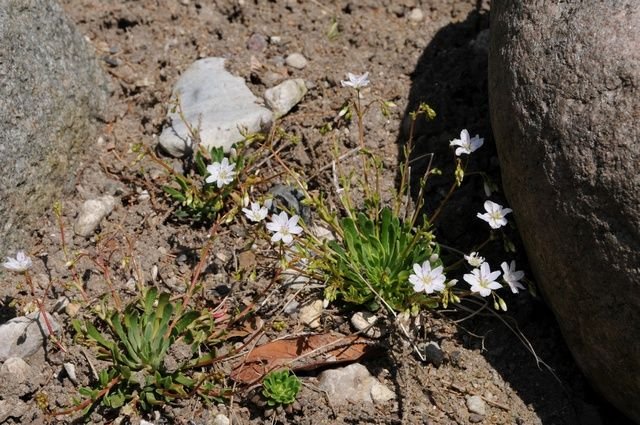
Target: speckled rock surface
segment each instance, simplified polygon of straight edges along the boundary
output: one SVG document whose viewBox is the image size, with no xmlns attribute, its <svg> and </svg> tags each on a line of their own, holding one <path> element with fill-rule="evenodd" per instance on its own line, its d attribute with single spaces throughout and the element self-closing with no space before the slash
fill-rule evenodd
<svg viewBox="0 0 640 425">
<path fill-rule="evenodd" d="M 26 234 L 25 229 L 58 198 L 63 189 L 73 189 L 73 171 L 78 161 L 77 155 L 88 145 L 95 143 L 96 116 L 103 114 L 107 99 L 107 82 L 95 60 L 92 50 L 64 15 L 56 0 L 0 0 L 0 99 L 0 217 L 0 254 L 22 247 Z"/>
<path fill-rule="evenodd" d="M 634 419 L 640 422 L 640 380 L 634 371 L 640 370 L 640 180 L 638 172 L 640 161 L 640 48 L 640 3 L 629 0 L 583 4 L 574 0 L 560 4 L 497 2 L 491 10 L 491 41 L 489 67 L 490 103 L 494 133 L 501 161 L 504 187 L 516 219 L 538 282 L 557 318 L 568 345 L 581 368 L 597 389 L 615 405 Z"/>
</svg>

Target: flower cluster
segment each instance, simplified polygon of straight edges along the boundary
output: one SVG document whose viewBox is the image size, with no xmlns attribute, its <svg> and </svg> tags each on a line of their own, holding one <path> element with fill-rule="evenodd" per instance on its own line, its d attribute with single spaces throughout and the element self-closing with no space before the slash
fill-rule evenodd
<svg viewBox="0 0 640 425">
<path fill-rule="evenodd" d="M 492 291 L 503 288 L 503 285 L 497 281 L 502 273 L 502 279 L 515 295 L 520 290 L 525 289 L 520 281 L 524 276 L 524 271 L 517 271 L 515 261 L 508 264 L 504 261 L 501 265 L 502 271 L 491 271 L 489 264 L 483 260 L 485 258 L 479 256 L 477 252 L 474 252 L 469 255 L 464 255 L 467 262 L 475 268 L 469 273 L 464 275 L 463 278 L 470 286 L 471 293 L 477 293 L 483 297 L 491 295 Z M 454 285 L 456 281 L 452 280 L 449 284 L 445 284 L 446 278 L 442 266 L 432 267 L 431 261 L 425 261 L 422 265 L 418 264 L 413 264 L 413 272 L 409 277 L 409 281 L 413 286 L 414 292 L 424 292 L 427 294 L 444 291 L 446 288 Z"/>
<path fill-rule="evenodd" d="M 504 281 L 514 294 L 518 293 L 522 289 L 526 288 L 519 282 L 524 276 L 524 271 L 517 271 L 515 261 L 511 261 L 511 263 L 501 262 L 502 272 L 498 271 L 491 271 L 488 263 L 484 262 L 478 267 L 474 268 L 470 273 L 463 276 L 464 280 L 471 285 L 471 292 L 477 293 L 484 297 L 489 296 L 493 290 L 501 289 L 504 286 L 497 282 L 501 274 Z"/>
<path fill-rule="evenodd" d="M 299 217 L 297 214 L 290 217 L 283 211 L 276 215 L 273 215 L 270 222 L 266 224 L 266 228 L 272 233 L 271 241 L 274 243 L 281 241 L 286 245 L 290 245 L 293 241 L 293 236 L 301 234 L 303 232 L 303 228 L 298 225 Z M 251 202 L 251 208 L 243 208 L 242 210 L 246 217 L 250 220 L 257 223 L 263 221 L 268 215 L 268 210 L 267 206 L 262 206 L 257 202 Z"/>
</svg>

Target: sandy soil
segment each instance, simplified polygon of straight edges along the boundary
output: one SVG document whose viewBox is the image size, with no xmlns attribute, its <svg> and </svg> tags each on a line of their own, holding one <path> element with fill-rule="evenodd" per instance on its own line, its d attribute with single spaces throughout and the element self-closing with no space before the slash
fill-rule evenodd
<svg viewBox="0 0 640 425">
<path fill-rule="evenodd" d="M 84 159 L 74 196 L 63 200 L 63 222 L 68 250 L 86 254 L 76 265 L 90 301 L 84 301 L 70 283 L 73 279 L 62 250 L 60 229 L 52 212 L 33 233 L 33 252 L 40 255 L 34 271 L 42 291 L 48 281 L 55 282 L 45 298 L 49 310 L 64 295 L 79 308 L 58 314 L 65 330 L 62 341 L 69 351 L 61 352 L 52 344 L 47 355 L 32 362 L 46 379 L 28 398 L 32 408 L 20 423 L 71 422 L 75 416 L 50 418 L 44 405 L 54 411 L 70 406 L 77 393 L 74 384 L 61 372 L 63 362 L 75 363 L 80 384 L 87 385 L 92 378 L 88 357 L 96 368 L 103 366 L 93 355 L 90 348 L 74 342 L 71 318 L 85 318 L 110 291 L 96 258 L 110 271 L 114 288 L 125 299 L 135 295 L 135 279 L 142 275 L 146 282 L 182 294 L 206 238 L 206 230 L 170 220 L 171 209 L 160 188 L 168 179 L 159 166 L 146 158 L 138 162 L 132 148 L 140 143 L 153 148 L 163 126 L 173 83 L 195 59 L 210 56 L 226 57 L 229 71 L 243 77 L 256 95 L 285 78 L 303 78 L 311 89 L 300 104 L 278 124 L 301 140 L 281 152 L 289 165 L 305 175 L 312 191 L 331 187 L 331 146 L 336 139 L 345 151 L 355 146 L 354 128 L 337 126 L 328 136 L 319 130 L 332 121 L 350 94 L 339 85 L 347 72 L 370 72 L 372 86 L 365 96 L 377 95 L 398 105 L 387 119 L 372 112 L 366 120 L 367 145 L 384 159 L 384 190 L 394 186 L 399 144 L 407 135 L 406 114 L 422 101 L 430 102 L 439 115 L 435 121 L 418 128 L 419 153 L 434 152 L 445 170 L 450 156 L 447 144 L 464 127 L 485 137 L 487 147 L 473 160 L 499 183 L 499 165 L 491 140 L 486 93 L 486 57 L 489 4 L 481 0 L 378 0 L 325 2 L 315 1 L 132 1 L 62 0 L 63 6 L 93 47 L 112 83 L 111 115 L 99 140 L 88 141 L 90 155 Z M 574 364 L 549 311 L 541 301 L 526 295 L 510 300 L 509 320 L 515 321 L 538 355 L 556 374 L 537 364 L 536 359 L 508 327 L 488 314 L 454 325 L 456 315 L 443 312 L 426 317 L 422 338 L 439 342 L 446 357 L 441 367 L 423 363 L 395 336 L 381 341 L 384 355 L 362 360 L 372 373 L 397 393 L 397 400 L 383 405 L 332 406 L 316 387 L 316 371 L 301 374 L 304 384 L 294 411 L 265 414 L 265 409 L 252 401 L 257 390 L 238 387 L 234 398 L 207 405 L 193 399 L 157 409 L 161 419 L 149 417 L 154 423 L 205 424 L 221 411 L 238 424 L 468 424 L 473 419 L 464 403 L 466 395 L 483 395 L 488 407 L 481 424 L 550 424 L 565 425 L 623 423 L 591 389 Z M 267 288 L 273 269 L 259 269 L 273 260 L 260 254 L 247 259 L 248 233 L 240 225 L 233 225 L 219 234 L 202 280 L 202 305 L 213 306 L 225 297 L 234 308 L 246 307 Z M 471 180 L 452 202 L 438 230 L 448 229 L 443 238 L 466 250 L 472 238 L 487 230 L 460 219 L 464 211 L 477 210 L 483 199 L 481 180 Z M 102 226 L 100 235 L 88 240 L 72 236 L 73 223 L 82 201 L 107 194 L 115 195 L 120 203 Z M 295 294 L 301 305 L 320 297 L 320 291 L 312 288 L 296 293 L 286 286 L 269 291 L 270 300 L 256 314 L 265 324 L 284 319 L 287 329 L 265 333 L 264 340 L 309 330 L 295 319 L 279 313 L 283 300 Z M 332 306 L 324 313 L 320 330 L 348 330 L 349 314 Z M 285 66 L 284 57 L 298 51 L 310 61 L 302 71 Z M 257 268 L 256 280 L 239 279 L 238 257 L 245 253 L 242 262 Z M 90 414 L 90 423 L 111 423 L 116 417 L 99 409 Z M 28 291 L 13 284 L 18 311 L 30 301 Z M 443 186 L 436 181 L 428 196 L 442 197 Z M 417 6 L 425 15 L 419 23 L 408 17 Z M 334 37 L 327 36 L 334 22 L 338 30 Z M 13 314 L 3 309 L 3 319 Z M 151 198 L 139 196 L 146 189 Z M 264 164 L 276 170 L 277 163 Z"/>
</svg>

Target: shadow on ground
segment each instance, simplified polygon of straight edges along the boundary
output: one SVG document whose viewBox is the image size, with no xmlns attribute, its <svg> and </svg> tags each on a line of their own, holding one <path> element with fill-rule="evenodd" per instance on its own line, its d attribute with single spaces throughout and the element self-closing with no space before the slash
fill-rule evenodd
<svg viewBox="0 0 640 425">
<path fill-rule="evenodd" d="M 485 12 L 473 11 L 464 21 L 442 28 L 423 52 L 412 74 L 412 85 L 398 141 L 400 151 L 409 138 L 411 123 L 410 112 L 415 111 L 422 102 L 429 104 L 438 114 L 434 121 L 419 119 L 415 124 L 412 178 L 414 183 L 423 175 L 429 163 L 443 171 L 443 175 L 429 181 L 425 199 L 427 216 L 431 216 L 448 192 L 454 169 L 454 156 L 449 144 L 465 127 L 471 135 L 479 134 L 485 141 L 484 146 L 470 157 L 464 184 L 447 203 L 434 226 L 440 242 L 468 252 L 489 236 L 488 226 L 476 218 L 486 197 L 483 187 L 485 182 L 490 181 L 500 185 L 500 170 L 489 119 L 487 72 L 489 15 Z M 580 425 L 593 424 L 631 424 L 593 391 L 571 357 L 552 314 L 542 301 L 522 293 L 519 297 L 507 298 L 509 313 L 537 354 L 554 372 L 537 362 L 535 357 L 508 327 L 491 316 L 464 323 L 465 328 L 482 339 L 461 331 L 458 338 L 469 348 L 485 349 L 484 356 L 501 376 L 515 389 L 523 401 L 532 407 L 544 424 Z M 502 240 L 494 240 L 481 251 L 494 268 L 505 259 Z M 518 248 L 517 263 L 531 276 L 525 265 L 524 250 Z M 510 228 L 504 233 L 519 247 L 517 229 Z M 491 194 L 491 199 L 504 205 L 508 203 L 500 192 Z M 469 173 L 474 170 L 481 171 L 487 175 Z"/>
</svg>

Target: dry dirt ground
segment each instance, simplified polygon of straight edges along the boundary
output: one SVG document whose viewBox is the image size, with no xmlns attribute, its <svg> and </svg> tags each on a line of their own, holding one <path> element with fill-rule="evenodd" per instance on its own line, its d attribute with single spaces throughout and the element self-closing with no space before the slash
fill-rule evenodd
<svg viewBox="0 0 640 425">
<path fill-rule="evenodd" d="M 63 223 L 68 251 L 86 254 L 76 267 L 87 292 L 87 303 L 69 283 L 73 278 L 62 251 L 60 227 L 53 212 L 43 218 L 41 227 L 34 230 L 30 253 L 38 255 L 34 273 L 41 290 L 50 281 L 55 282 L 45 299 L 50 312 L 58 298 L 66 295 L 79 309 L 59 313 L 66 353 L 49 344 L 48 354 L 33 363 L 45 378 L 28 398 L 32 408 L 21 423 L 72 422 L 74 416 L 52 418 L 46 412 L 71 406 L 77 387 L 61 372 L 64 361 L 76 364 L 79 384 L 87 385 L 92 377 L 85 352 L 99 368 L 90 348 L 74 342 L 70 316 L 86 318 L 98 299 L 110 293 L 104 274 L 108 269 L 114 289 L 125 299 L 135 295 L 135 278 L 181 295 L 206 240 L 206 230 L 169 220 L 171 209 L 159 187 L 168 181 L 161 168 L 146 158 L 138 162 L 132 148 L 140 143 L 153 148 L 163 126 L 173 83 L 195 59 L 211 56 L 226 57 L 229 71 L 243 77 L 256 95 L 284 78 L 303 78 L 311 88 L 300 104 L 278 124 L 301 141 L 284 146 L 281 154 L 289 165 L 305 175 L 312 190 L 331 190 L 331 147 L 336 140 L 344 152 L 355 146 L 352 128 L 339 126 L 327 135 L 319 130 L 333 121 L 350 93 L 339 85 L 347 72 L 369 72 L 372 84 L 364 96 L 377 95 L 398 105 L 387 119 L 372 112 L 366 120 L 366 144 L 384 159 L 384 188 L 393 187 L 398 158 L 398 141 L 406 136 L 406 114 L 421 101 L 428 101 L 438 114 L 437 120 L 418 129 L 420 149 L 451 159 L 448 143 L 463 127 L 486 138 L 486 144 L 473 164 L 499 180 L 499 167 L 490 133 L 486 88 L 486 53 L 489 4 L 481 0 L 250 1 L 158 0 L 121 1 L 63 0 L 63 7 L 89 41 L 112 83 L 111 112 L 100 139 L 87 141 L 89 156 L 83 160 L 74 195 L 63 201 Z M 332 406 L 315 386 L 316 371 L 301 374 L 304 384 L 295 410 L 269 416 L 251 400 L 257 390 L 238 387 L 234 396 L 209 405 L 193 400 L 158 408 L 159 418 L 146 417 L 155 423 L 206 424 L 219 412 L 229 415 L 234 424 L 470 424 L 465 396 L 482 395 L 488 408 L 482 424 L 520 424 L 570 425 L 623 423 L 590 388 L 573 362 L 548 309 L 538 299 L 525 295 L 509 300 L 510 314 L 539 356 L 557 375 L 542 367 L 512 331 L 490 315 L 480 315 L 457 326 L 451 320 L 459 317 L 445 312 L 431 315 L 423 329 L 423 338 L 439 342 L 446 357 L 440 368 L 420 362 L 396 337 L 382 341 L 383 354 L 361 361 L 398 396 L 396 400 L 382 405 Z M 233 225 L 218 235 L 202 279 L 202 303 L 213 306 L 225 297 L 235 309 L 251 305 L 265 291 L 273 269 L 257 270 L 255 279 L 247 281 L 239 271 L 238 256 L 258 268 L 274 260 L 260 254 L 246 256 L 251 240 L 241 225 Z M 471 180 L 440 225 L 444 238 L 467 250 L 467 235 L 487 236 L 470 217 L 465 222 L 455 215 L 478 210 L 483 198 L 481 182 Z M 320 296 L 318 288 L 296 292 L 285 287 L 269 288 L 270 300 L 255 312 L 268 328 L 275 319 L 287 322 L 285 330 L 266 332 L 262 340 L 309 331 L 293 317 L 280 314 L 283 300 L 294 295 L 302 305 Z M 72 225 L 82 201 L 107 194 L 115 195 L 120 203 L 102 225 L 99 234 L 89 240 L 73 236 Z M 347 329 L 349 313 L 331 306 L 323 315 L 321 330 Z M 299 51 L 310 61 L 302 71 L 285 66 L 283 57 Z M 16 310 L 31 301 L 27 290 L 13 284 Z M 111 423 L 116 417 L 98 409 L 88 418 L 90 423 Z M 420 7 L 424 16 L 420 22 L 408 18 L 412 9 Z M 265 173 L 277 172 L 277 163 L 265 162 Z M 438 198 L 442 191 L 437 182 L 428 194 Z M 151 198 L 140 195 L 146 189 Z"/>
</svg>

